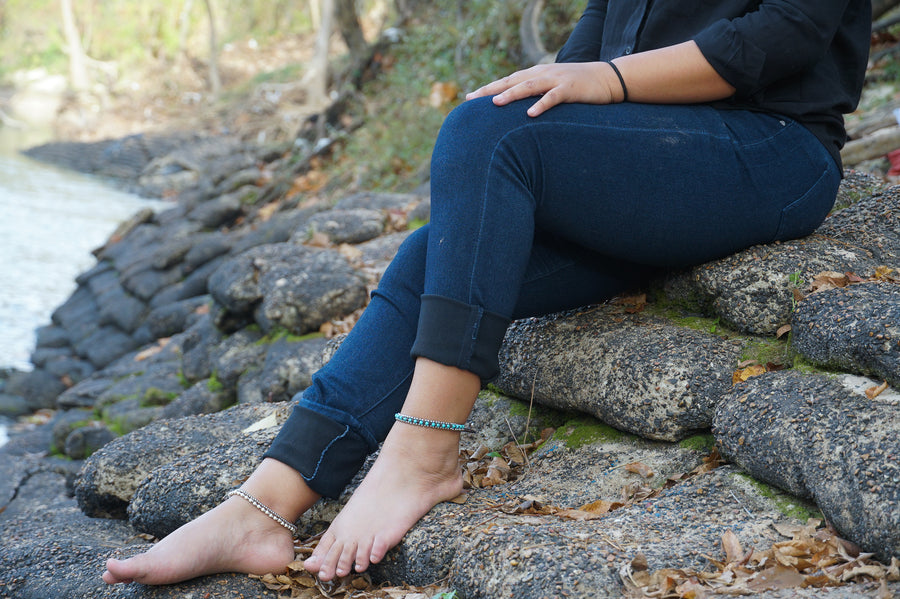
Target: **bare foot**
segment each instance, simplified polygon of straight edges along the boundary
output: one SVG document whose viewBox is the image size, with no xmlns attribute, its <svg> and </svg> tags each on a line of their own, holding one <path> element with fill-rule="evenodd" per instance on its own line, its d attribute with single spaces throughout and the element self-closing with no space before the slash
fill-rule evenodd
<svg viewBox="0 0 900 599">
<path fill-rule="evenodd" d="M 240 497 L 232 497 L 212 510 L 176 530 L 146 552 L 125 560 L 109 559 L 102 577 L 107 584 L 136 582 L 153 585 L 173 583 L 208 574 L 227 572 L 237 572 L 261 574 L 280 571 L 294 559 L 293 541 L 289 531 L 272 520 Z"/>
<path fill-rule="evenodd" d="M 354 567 L 357 572 L 363 571 L 372 563 L 380 562 L 389 549 L 397 545 L 409 529 L 435 505 L 458 495 L 462 490 L 462 477 L 458 464 L 458 433 L 403 425 L 393 427 L 377 459 L 359 487 L 323 536 L 312 556 L 304 562 L 304 566 L 324 581 L 349 574 Z"/>
</svg>

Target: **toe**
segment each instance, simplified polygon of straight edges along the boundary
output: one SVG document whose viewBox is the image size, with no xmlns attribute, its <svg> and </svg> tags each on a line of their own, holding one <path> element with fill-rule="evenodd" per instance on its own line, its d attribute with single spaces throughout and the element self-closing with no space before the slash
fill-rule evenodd
<svg viewBox="0 0 900 599">
<path fill-rule="evenodd" d="M 380 538 L 376 537 L 372 544 L 369 557 L 369 561 L 374 564 L 381 562 L 387 552 L 393 545 Z"/>
<path fill-rule="evenodd" d="M 335 541 L 334 536 L 326 532 L 320 540 L 310 557 L 304 561 L 304 567 L 310 572 L 317 575 L 325 558 Z"/>
<path fill-rule="evenodd" d="M 318 577 L 324 581 L 328 581 L 334 578 L 338 562 L 343 552 L 343 543 L 335 541 L 331 546 L 327 554 L 323 556 L 318 572 Z"/>
<path fill-rule="evenodd" d="M 372 544 L 370 540 L 367 542 L 360 543 L 357 549 L 355 559 L 355 570 L 358 572 L 362 572 L 366 570 L 370 563 L 370 557 Z"/>
<path fill-rule="evenodd" d="M 337 576 L 345 576 L 349 574 L 354 564 L 354 562 L 357 552 L 357 546 L 355 542 L 351 544 L 345 545 L 338 559 L 335 572 Z"/>
</svg>

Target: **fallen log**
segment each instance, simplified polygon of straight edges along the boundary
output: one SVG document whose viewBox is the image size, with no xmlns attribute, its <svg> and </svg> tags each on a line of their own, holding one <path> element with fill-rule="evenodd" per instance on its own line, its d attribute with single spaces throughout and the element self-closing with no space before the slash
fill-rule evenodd
<svg viewBox="0 0 900 599">
<path fill-rule="evenodd" d="M 890 151 L 900 148 L 900 126 L 893 126 L 876 131 L 860 139 L 849 141 L 841 151 L 841 157 L 844 165 L 848 166 L 886 155 Z"/>
</svg>

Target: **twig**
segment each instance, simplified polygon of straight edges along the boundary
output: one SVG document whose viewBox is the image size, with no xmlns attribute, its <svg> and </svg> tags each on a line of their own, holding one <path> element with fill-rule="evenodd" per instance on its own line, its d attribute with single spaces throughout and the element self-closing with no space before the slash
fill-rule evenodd
<svg viewBox="0 0 900 599">
<path fill-rule="evenodd" d="M 729 491 L 729 492 L 734 499 L 740 506 L 748 515 L 748 516 L 752 517 L 753 515 L 747 507 L 743 505 L 743 504 L 736 496 L 733 491 Z"/>
</svg>

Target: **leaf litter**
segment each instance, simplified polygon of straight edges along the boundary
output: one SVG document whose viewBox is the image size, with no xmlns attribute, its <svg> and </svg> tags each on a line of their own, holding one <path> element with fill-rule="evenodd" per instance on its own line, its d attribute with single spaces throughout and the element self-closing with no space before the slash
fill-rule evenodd
<svg viewBox="0 0 900 599">
<path fill-rule="evenodd" d="M 840 586 L 853 582 L 875 581 L 880 583 L 878 599 L 893 599 L 893 594 L 887 586 L 887 582 L 900 581 L 900 560 L 893 557 L 889 566 L 872 559 L 872 553 L 863 553 L 853 544 L 840 538 L 830 526 L 822 526 L 822 520 L 809 519 L 805 525 L 778 523 L 772 525 L 779 534 L 791 539 L 774 543 L 770 548 L 761 551 L 743 548 L 736 535 L 729 529 L 721 537 L 724 561 L 705 556 L 714 567 L 715 571 L 701 572 L 695 570 L 666 568 L 650 572 L 645 555 L 640 554 L 619 569 L 619 575 L 624 585 L 626 597 L 664 599 L 700 599 L 713 595 L 748 595 L 770 590 L 805 588 L 810 587 L 820 588 Z"/>
</svg>

